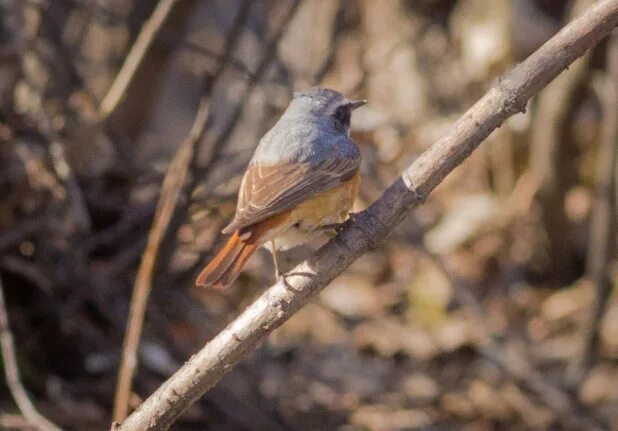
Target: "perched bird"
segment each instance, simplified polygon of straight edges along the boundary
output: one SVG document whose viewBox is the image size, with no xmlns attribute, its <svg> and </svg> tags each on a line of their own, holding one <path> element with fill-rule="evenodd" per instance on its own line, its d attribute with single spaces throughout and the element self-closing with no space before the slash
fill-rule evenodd
<svg viewBox="0 0 618 431">
<path fill-rule="evenodd" d="M 277 250 L 285 250 L 307 242 L 318 233 L 343 223 L 348 216 L 359 189 L 360 181 L 359 167 L 361 158 L 358 146 L 349 137 L 350 121 L 352 111 L 365 104 L 365 100 L 351 101 L 337 91 L 324 88 L 315 88 L 307 91 L 297 92 L 279 120 L 260 141 L 245 173 L 240 188 L 235 216 L 231 223 L 221 231 L 232 235 L 226 244 L 197 277 L 196 285 L 220 288 L 230 285 L 238 276 L 250 257 L 258 247 L 265 246 L 272 252 L 277 278 L 281 277 L 277 256 Z"/>
</svg>

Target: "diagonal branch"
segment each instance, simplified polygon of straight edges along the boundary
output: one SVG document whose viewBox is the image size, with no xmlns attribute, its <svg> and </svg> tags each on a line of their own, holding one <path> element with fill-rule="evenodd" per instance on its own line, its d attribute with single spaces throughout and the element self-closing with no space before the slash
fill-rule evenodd
<svg viewBox="0 0 618 431">
<path fill-rule="evenodd" d="M 99 115 L 101 119 L 106 119 L 114 112 L 125 94 L 127 89 L 148 51 L 157 34 L 170 14 L 177 0 L 160 0 L 152 14 L 148 20 L 143 26 L 114 81 L 99 106 Z"/>
<path fill-rule="evenodd" d="M 618 0 L 600 0 L 504 77 L 498 79 L 492 89 L 457 121 L 449 134 L 437 142 L 403 172 L 400 178 L 391 185 L 377 201 L 359 215 L 335 238 L 317 252 L 315 256 L 298 265 L 287 277 L 270 288 L 242 314 L 195 355 L 116 429 L 122 431 L 167 429 L 184 411 L 262 341 L 361 255 L 382 243 L 387 236 L 413 209 L 424 201 L 429 194 L 446 176 L 469 156 L 491 132 L 497 128 L 509 117 L 525 109 L 527 101 L 575 60 L 610 32 L 618 23 Z"/>
</svg>

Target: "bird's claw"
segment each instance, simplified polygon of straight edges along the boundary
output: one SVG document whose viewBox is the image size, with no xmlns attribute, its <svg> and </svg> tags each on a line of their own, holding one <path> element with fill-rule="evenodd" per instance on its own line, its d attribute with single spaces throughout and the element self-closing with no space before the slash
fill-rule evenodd
<svg viewBox="0 0 618 431">
<path fill-rule="evenodd" d="M 286 274 L 282 272 L 278 272 L 276 275 L 277 282 L 282 282 L 286 288 L 290 290 L 294 290 L 287 280 L 287 276 Z"/>
<path fill-rule="evenodd" d="M 329 231 L 329 230 L 334 231 L 338 233 L 342 230 L 345 224 L 345 222 L 341 222 L 343 223 L 333 223 L 320 226 L 321 231 L 322 230 Z"/>
</svg>

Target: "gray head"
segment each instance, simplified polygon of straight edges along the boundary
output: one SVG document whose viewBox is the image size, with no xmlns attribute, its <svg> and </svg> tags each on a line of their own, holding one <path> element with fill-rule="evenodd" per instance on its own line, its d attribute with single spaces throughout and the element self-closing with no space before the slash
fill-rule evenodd
<svg viewBox="0 0 618 431">
<path fill-rule="evenodd" d="M 322 124 L 333 126 L 337 131 L 348 134 L 350 126 L 351 112 L 357 108 L 365 104 L 367 100 L 358 100 L 352 101 L 340 93 L 334 90 L 325 88 L 314 88 L 300 92 L 295 92 L 292 100 L 286 112 L 285 116 L 305 116 L 309 115 L 314 117 Z"/>
</svg>

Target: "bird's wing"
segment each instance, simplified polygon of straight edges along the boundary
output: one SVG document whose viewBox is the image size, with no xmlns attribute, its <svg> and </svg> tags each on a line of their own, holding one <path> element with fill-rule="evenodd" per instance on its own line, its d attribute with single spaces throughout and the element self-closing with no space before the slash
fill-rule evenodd
<svg viewBox="0 0 618 431">
<path fill-rule="evenodd" d="M 271 165 L 266 166 L 255 163 L 249 166 L 242 181 L 234 220 L 224 229 L 222 233 L 230 233 L 261 221 L 290 209 L 319 193 L 327 191 L 350 179 L 356 172 L 360 163 L 360 155 L 352 155 L 332 158 L 320 163 L 295 163 Z"/>
</svg>

